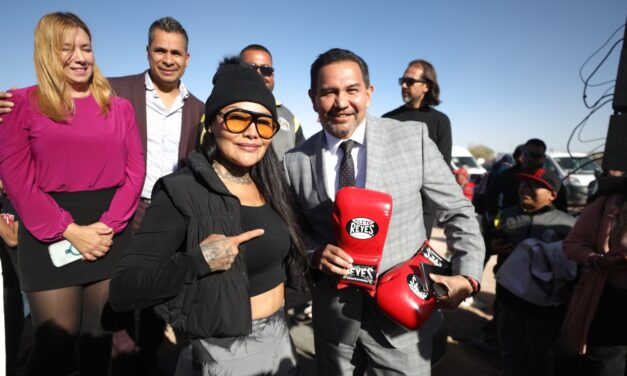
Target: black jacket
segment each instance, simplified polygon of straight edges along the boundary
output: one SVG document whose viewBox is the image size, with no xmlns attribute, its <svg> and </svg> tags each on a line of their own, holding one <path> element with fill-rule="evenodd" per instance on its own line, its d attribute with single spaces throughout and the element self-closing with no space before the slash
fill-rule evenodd
<svg viewBox="0 0 627 376">
<path fill-rule="evenodd" d="M 152 195 L 153 199 L 140 227 L 126 253 L 114 271 L 111 282 L 110 303 L 115 310 L 122 311 L 158 305 L 155 310 L 175 328 L 188 334 L 191 338 L 230 337 L 250 334 L 252 320 L 247 275 L 243 251 L 244 245 L 240 245 L 240 252 L 231 268 L 226 271 L 212 273 L 201 252 L 199 243 L 210 234 L 236 235 L 242 233 L 241 218 L 241 206 L 238 198 L 231 194 L 217 176 L 205 157 L 197 152 L 191 152 L 188 158 L 189 166 L 157 181 Z"/>
<path fill-rule="evenodd" d="M 450 121 L 447 115 L 430 106 L 423 106 L 418 109 L 413 109 L 403 105 L 381 116 L 394 119 L 401 121 L 417 121 L 425 123 L 427 126 L 430 139 L 434 141 L 447 164 L 450 168 L 452 156 L 452 134 Z"/>
</svg>

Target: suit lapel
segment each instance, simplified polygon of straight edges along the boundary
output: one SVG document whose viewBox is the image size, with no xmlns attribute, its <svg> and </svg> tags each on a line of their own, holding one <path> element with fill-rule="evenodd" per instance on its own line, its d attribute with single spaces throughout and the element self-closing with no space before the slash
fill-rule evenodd
<svg viewBox="0 0 627 376">
<path fill-rule="evenodd" d="M 366 122 L 366 188 L 375 190 L 380 186 L 379 181 L 381 175 L 380 170 L 385 160 L 384 152 L 387 141 L 385 132 L 381 132 L 380 125 L 377 119 L 368 115 Z"/>
<path fill-rule="evenodd" d="M 315 151 L 311 156 L 310 160 L 311 166 L 311 172 L 313 170 L 312 183 L 316 190 L 321 203 L 330 199 L 326 191 L 326 180 L 323 163 L 323 154 L 326 149 L 326 144 L 324 132 L 322 131 L 318 133 L 319 136 L 316 142 Z"/>
<path fill-rule="evenodd" d="M 181 127 L 181 131 L 179 145 L 179 164 L 186 159 L 186 155 L 188 150 L 193 150 L 194 146 L 190 145 L 195 136 L 192 134 L 195 127 L 189 126 L 192 122 L 189 106 L 186 106 L 186 99 L 182 99 L 184 103 L 182 109 Z"/>
<path fill-rule="evenodd" d="M 137 125 L 139 129 L 145 153 L 145 158 L 147 158 L 147 119 L 146 96 L 145 75 L 147 71 L 136 76 L 138 83 L 131 85 L 131 91 L 138 90 L 132 93 L 132 100 L 136 113 Z"/>
</svg>

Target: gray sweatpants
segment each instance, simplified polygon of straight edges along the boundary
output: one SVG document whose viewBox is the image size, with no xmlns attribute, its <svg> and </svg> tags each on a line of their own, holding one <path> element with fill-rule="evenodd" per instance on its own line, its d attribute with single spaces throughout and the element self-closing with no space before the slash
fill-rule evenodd
<svg viewBox="0 0 627 376">
<path fill-rule="evenodd" d="M 294 346 L 290 337 L 284 311 L 281 309 L 271 316 L 257 320 L 253 320 L 251 334 L 247 336 L 227 338 L 210 338 L 194 340 L 182 351 L 177 366 L 175 376 L 201 375 L 206 376 L 284 375 L 298 375 L 298 370 L 294 353 Z"/>
</svg>

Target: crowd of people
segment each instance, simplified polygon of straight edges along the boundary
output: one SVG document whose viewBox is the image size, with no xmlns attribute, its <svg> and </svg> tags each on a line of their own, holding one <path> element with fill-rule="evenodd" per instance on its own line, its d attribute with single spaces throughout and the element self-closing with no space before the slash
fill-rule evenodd
<svg viewBox="0 0 627 376">
<path fill-rule="evenodd" d="M 623 375 L 627 356 L 627 326 L 620 319 L 625 311 L 614 303 L 627 295 L 627 208 L 624 170 L 611 170 L 600 180 L 596 197 L 577 219 L 567 212 L 565 190 L 556 174 L 543 166 L 547 145 L 536 137 L 517 148 L 511 159 L 501 159 L 475 188 L 465 169 L 450 170 L 452 132 L 449 117 L 435 108 L 441 101 L 435 67 L 424 59 L 411 61 L 399 81 L 404 104 L 379 118 L 368 113 L 374 89 L 365 60 L 351 50 L 336 48 L 321 53 L 311 65 L 309 95 L 322 130 L 306 139 L 295 115 L 274 97 L 275 73 L 271 52 L 261 44 L 249 44 L 236 56 L 224 57 L 212 79 L 213 91 L 203 104 L 181 81 L 190 59 L 187 32 L 177 20 L 165 16 L 150 25 L 147 44 L 148 70 L 131 76 L 106 78 L 96 65 L 89 27 L 74 13 L 55 12 L 43 16 L 35 28 L 35 85 L 0 93 L 0 169 L 2 258 L 7 374 L 15 374 L 24 317 L 22 295 L 27 299 L 34 339 L 23 372 L 27 375 L 159 375 L 158 354 L 166 326 L 174 331 L 180 349 L 175 375 L 295 375 L 303 371 L 297 360 L 285 312 L 285 293 L 288 287 L 311 297 L 317 375 L 430 375 L 434 338 L 444 318 L 437 309 L 418 329 L 408 329 L 378 309 L 376 298 L 356 285 L 338 289 L 338 281 L 352 274 L 357 266 L 349 249 L 340 248 L 333 220 L 336 193 L 348 186 L 383 192 L 392 198 L 393 209 L 378 267 L 379 275 L 411 259 L 436 224 L 444 228 L 451 265 L 450 274 L 429 274 L 438 308 L 451 310 L 480 291 L 483 269 L 490 255 L 498 255 L 494 331 L 506 375 L 553 375 L 552 348 L 564 321 L 587 375 Z"/>
</svg>

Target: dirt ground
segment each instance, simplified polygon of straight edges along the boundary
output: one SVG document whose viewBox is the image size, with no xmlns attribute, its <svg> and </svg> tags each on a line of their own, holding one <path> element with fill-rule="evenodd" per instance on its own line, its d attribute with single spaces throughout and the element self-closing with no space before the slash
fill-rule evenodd
<svg viewBox="0 0 627 376">
<path fill-rule="evenodd" d="M 496 258 L 491 258 L 485 267 L 481 285 L 482 289 L 480 293 L 475 296 L 472 304 L 464 304 L 456 309 L 444 311 L 444 326 L 447 336 L 446 354 L 432 369 L 433 376 L 463 375 L 468 376 L 496 376 L 502 373 L 499 359 L 484 352 L 476 344 L 482 339 L 482 327 L 492 318 L 491 309 L 494 300 L 495 282 L 492 270 Z M 432 235 L 431 243 L 434 248 L 443 254 L 446 250 L 445 239 L 441 229 L 435 228 Z"/>
</svg>

